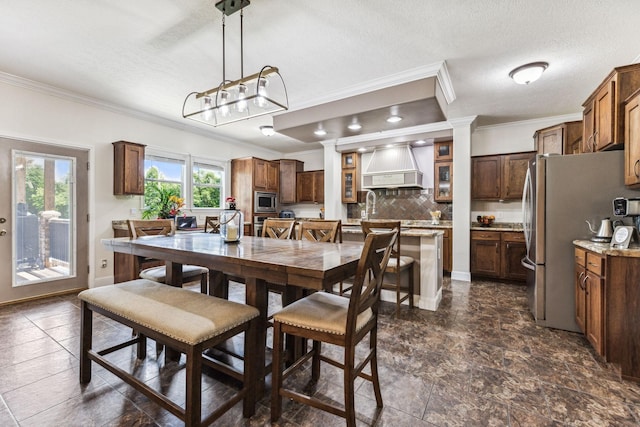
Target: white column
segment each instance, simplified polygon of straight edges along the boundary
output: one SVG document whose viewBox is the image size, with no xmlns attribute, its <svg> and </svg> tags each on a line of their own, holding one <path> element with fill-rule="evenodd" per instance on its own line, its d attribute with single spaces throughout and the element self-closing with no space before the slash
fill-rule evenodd
<svg viewBox="0 0 640 427">
<path fill-rule="evenodd" d="M 325 218 L 330 219 L 339 219 L 343 218 L 343 209 L 341 201 L 341 154 L 336 151 L 336 141 L 321 141 L 324 148 L 324 200 Z"/>
<path fill-rule="evenodd" d="M 470 266 L 470 236 L 471 214 L 471 135 L 475 126 L 476 116 L 448 120 L 453 129 L 453 223 L 452 254 L 453 262 L 451 278 L 456 280 L 471 281 Z"/>
</svg>

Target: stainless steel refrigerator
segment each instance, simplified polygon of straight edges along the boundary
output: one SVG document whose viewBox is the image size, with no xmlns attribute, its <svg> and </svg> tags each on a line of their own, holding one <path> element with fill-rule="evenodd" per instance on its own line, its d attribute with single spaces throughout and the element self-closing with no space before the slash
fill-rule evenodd
<svg viewBox="0 0 640 427">
<path fill-rule="evenodd" d="M 595 227 L 605 218 L 613 216 L 612 201 L 617 196 L 633 197 L 639 194 L 624 187 L 624 154 L 622 150 L 597 153 L 570 155 L 538 155 L 530 160 L 523 195 L 523 222 L 527 252 L 521 263 L 529 270 L 527 281 L 529 307 L 537 323 L 543 326 L 572 331 L 579 331 L 575 318 L 575 301 L 574 278 L 575 265 L 573 239 L 589 239 L 592 235 L 585 221 L 590 220 Z"/>
</svg>

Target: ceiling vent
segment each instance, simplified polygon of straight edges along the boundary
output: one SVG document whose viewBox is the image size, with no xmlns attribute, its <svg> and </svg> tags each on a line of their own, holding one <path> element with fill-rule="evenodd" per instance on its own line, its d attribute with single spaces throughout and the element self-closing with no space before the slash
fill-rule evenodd
<svg viewBox="0 0 640 427">
<path fill-rule="evenodd" d="M 363 188 L 367 189 L 384 188 L 398 188 L 405 187 L 422 188 L 422 182 L 423 174 L 418 170 L 416 161 L 410 145 L 404 145 L 402 146 L 376 149 L 373 153 L 371 158 L 363 175 Z"/>
</svg>

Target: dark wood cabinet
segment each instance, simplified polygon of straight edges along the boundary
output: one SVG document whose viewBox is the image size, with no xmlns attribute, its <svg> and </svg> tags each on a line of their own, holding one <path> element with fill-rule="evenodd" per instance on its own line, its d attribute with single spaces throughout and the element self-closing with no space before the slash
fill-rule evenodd
<svg viewBox="0 0 640 427">
<path fill-rule="evenodd" d="M 297 198 L 299 203 L 311 202 L 314 203 L 324 203 L 324 172 L 322 169 L 317 171 L 311 171 L 299 172 L 297 175 Z"/>
<path fill-rule="evenodd" d="M 584 333 L 586 332 L 587 319 L 586 310 L 586 287 L 585 283 L 586 279 L 586 251 L 579 248 L 575 248 L 575 281 L 574 285 L 575 289 L 575 319 L 581 331 Z"/>
<path fill-rule="evenodd" d="M 443 270 L 448 272 L 452 272 L 452 229 L 448 228 L 443 230 L 444 234 L 443 235 L 443 249 L 442 253 L 443 265 Z"/>
<path fill-rule="evenodd" d="M 501 263 L 502 278 L 522 281 L 526 281 L 526 269 L 522 266 L 521 261 L 526 256 L 526 245 L 524 235 L 522 232 L 501 232 L 501 240 L 502 244 L 501 253 L 502 256 Z"/>
<path fill-rule="evenodd" d="M 254 158 L 253 161 L 253 185 L 256 190 L 260 190 L 277 192 L 279 188 L 279 162 Z"/>
<path fill-rule="evenodd" d="M 583 121 L 573 121 L 559 124 L 536 131 L 534 135 L 534 141 L 536 145 L 538 154 L 578 154 L 581 149 L 583 126 Z"/>
<path fill-rule="evenodd" d="M 625 118 L 625 100 L 640 88 L 640 64 L 634 64 L 615 68 L 611 72 L 586 100 L 583 104 L 583 152 L 592 152 L 613 149 L 626 143 L 624 130 Z"/>
<path fill-rule="evenodd" d="M 114 166 L 113 189 L 114 195 L 144 195 L 144 171 L 145 145 L 124 141 L 112 142 L 114 149 Z"/>
<path fill-rule="evenodd" d="M 574 284 L 576 297 L 576 311 L 575 315 L 578 325 L 598 354 L 605 357 L 604 338 L 604 305 L 605 275 L 605 258 L 599 255 L 580 248 L 575 248 L 575 267 L 576 275 Z"/>
<path fill-rule="evenodd" d="M 358 203 L 358 191 L 360 191 L 360 157 L 358 153 L 342 153 L 342 177 L 341 181 L 342 187 L 342 203 Z"/>
<path fill-rule="evenodd" d="M 453 189 L 452 181 L 453 173 L 453 161 L 439 161 L 434 163 L 434 200 L 437 202 L 453 202 L 453 196 L 452 191 Z"/>
<path fill-rule="evenodd" d="M 445 161 L 453 161 L 453 141 L 443 141 L 439 142 L 434 142 L 434 162 Z"/>
<path fill-rule="evenodd" d="M 625 127 L 624 131 L 625 135 L 625 152 L 624 157 L 625 165 L 624 170 L 626 186 L 633 189 L 640 189 L 640 90 L 638 90 L 628 99 L 625 105 Z"/>
<path fill-rule="evenodd" d="M 297 203 L 297 173 L 304 171 L 304 163 L 298 160 L 286 159 L 281 159 L 279 162 L 279 172 L 280 176 L 279 183 L 279 200 L 281 204 L 292 204 Z"/>
<path fill-rule="evenodd" d="M 506 280 L 521 281 L 526 280 L 526 269 L 521 265 L 521 261 L 526 252 L 526 248 L 524 240 L 524 234 L 520 232 L 494 231 L 485 231 L 471 230 L 471 273 L 480 276 Z"/>
<path fill-rule="evenodd" d="M 517 200 L 522 198 L 522 193 L 528 162 L 535 154 L 535 152 L 513 153 L 512 154 L 472 157 L 472 199 L 479 200 Z"/>
<path fill-rule="evenodd" d="M 500 232 L 485 231 L 471 231 L 471 273 L 483 276 L 492 277 L 499 277 L 501 272 L 501 245 Z"/>
</svg>

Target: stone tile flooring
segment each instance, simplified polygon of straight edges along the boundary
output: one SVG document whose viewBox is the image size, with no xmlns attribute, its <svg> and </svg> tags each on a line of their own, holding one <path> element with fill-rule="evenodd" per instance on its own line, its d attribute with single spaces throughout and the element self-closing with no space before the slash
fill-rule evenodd
<svg viewBox="0 0 640 427">
<path fill-rule="evenodd" d="M 359 426 L 640 426 L 640 385 L 622 381 L 616 367 L 598 360 L 582 335 L 537 327 L 526 309 L 524 286 L 484 281 L 458 282 L 446 278 L 443 299 L 438 312 L 404 308 L 399 319 L 393 317 L 394 305 L 382 303 L 378 346 L 384 408 L 377 411 L 371 385 L 358 379 L 356 402 Z M 79 305 L 76 297 L 71 295 L 0 307 L 0 426 L 175 426 L 183 424 L 94 363 L 94 375 L 90 385 L 80 386 L 78 381 Z M 151 351 L 145 362 L 136 362 L 132 347 L 111 355 L 124 367 L 136 370 L 137 376 L 180 402 L 183 397 L 184 365 L 176 362 L 166 364 Z M 285 402 L 279 426 L 343 426 L 342 418 L 291 402 Z M 299 383 L 307 393 L 315 393 L 325 399 L 341 401 L 342 379 L 338 370 L 323 363 L 321 381 L 313 385 L 302 375 L 289 379 Z M 249 420 L 242 420 L 241 405 L 237 405 L 214 425 L 224 426 L 269 426 L 269 399 L 266 395 L 260 400 L 256 414 Z M 100 346 L 130 336 L 130 330 L 104 317 L 96 317 L 94 344 Z M 203 377 L 203 399 L 212 401 L 232 385 L 215 375 Z M 242 286 L 233 286 L 231 299 L 243 300 Z M 327 352 L 338 353 L 340 349 L 326 348 Z M 272 302 L 277 309 L 277 297 Z"/>
</svg>

